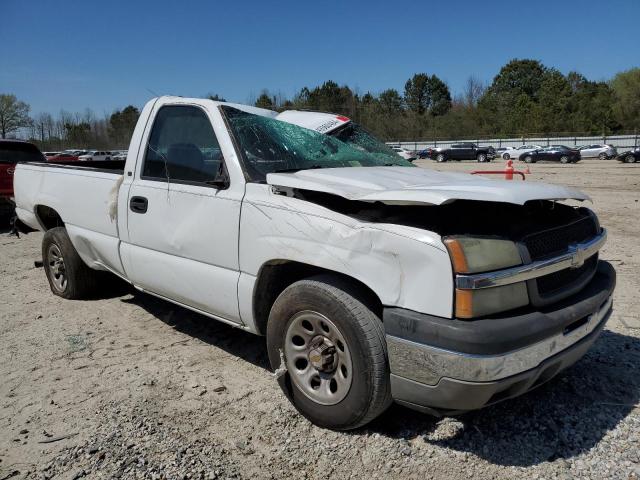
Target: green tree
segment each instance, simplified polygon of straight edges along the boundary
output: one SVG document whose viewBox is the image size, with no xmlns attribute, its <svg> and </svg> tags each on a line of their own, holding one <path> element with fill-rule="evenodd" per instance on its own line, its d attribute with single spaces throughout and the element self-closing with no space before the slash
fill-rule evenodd
<svg viewBox="0 0 640 480">
<path fill-rule="evenodd" d="M 408 109 L 418 114 L 424 114 L 428 109 L 431 103 L 430 92 L 430 81 L 429 76 L 425 73 L 417 73 L 405 83 L 404 99 Z"/>
<path fill-rule="evenodd" d="M 632 68 L 632 69 L 616 74 L 610 83 L 614 96 L 614 102 L 613 109 L 616 120 L 620 123 L 622 127 L 628 130 L 640 128 L 640 68 Z"/>
<path fill-rule="evenodd" d="M 404 100 L 409 110 L 420 115 L 427 112 L 434 116 L 444 115 L 451 109 L 452 103 L 451 95 L 448 86 L 439 78 L 435 75 L 430 76 L 425 73 L 417 73 L 405 83 L 405 87 Z"/>
<path fill-rule="evenodd" d="M 116 145 L 123 146 L 128 145 L 132 134 L 140 114 L 139 110 L 136 107 L 129 105 L 121 111 L 116 111 L 110 116 L 108 129 L 110 138 Z"/>
<path fill-rule="evenodd" d="M 256 107 L 273 110 L 275 106 L 274 99 L 270 96 L 268 90 L 264 89 L 256 101 L 255 104 Z"/>
<path fill-rule="evenodd" d="M 387 89 L 380 93 L 378 97 L 378 104 L 382 112 L 389 115 L 397 115 L 402 112 L 403 104 L 403 100 L 401 96 L 397 90 L 393 89 Z"/>
<path fill-rule="evenodd" d="M 205 98 L 215 101 L 226 102 L 225 98 L 224 98 L 216 93 L 214 94 L 210 94 Z"/>
<path fill-rule="evenodd" d="M 435 75 L 432 75 L 429 79 L 429 94 L 430 98 L 429 113 L 435 116 L 445 115 L 452 107 L 452 100 L 449 88 L 442 80 Z"/>
<path fill-rule="evenodd" d="M 31 124 L 31 120 L 29 116 L 30 106 L 24 102 L 18 100 L 16 96 L 11 94 L 0 94 L 0 132 L 1 138 L 6 138 L 7 135 L 16 132 L 21 128 L 29 126 Z"/>
</svg>

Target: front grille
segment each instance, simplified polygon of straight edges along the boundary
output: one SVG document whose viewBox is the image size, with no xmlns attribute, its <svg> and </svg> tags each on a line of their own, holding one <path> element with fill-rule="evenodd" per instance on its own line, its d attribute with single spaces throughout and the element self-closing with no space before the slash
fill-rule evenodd
<svg viewBox="0 0 640 480">
<path fill-rule="evenodd" d="M 595 236 L 598 232 L 598 228 L 596 223 L 592 217 L 586 217 L 567 225 L 565 225 L 529 235 L 523 238 L 523 243 L 527 247 L 532 261 L 561 254 L 566 252 L 570 244 L 575 243 L 582 242 Z"/>
<path fill-rule="evenodd" d="M 568 289 L 590 277 L 597 268 L 598 256 L 599 255 L 595 254 L 585 261 L 582 266 L 574 269 L 569 268 L 540 277 L 536 279 L 537 284 L 538 294 L 543 297 L 546 297 L 557 294 L 562 290 Z"/>
</svg>

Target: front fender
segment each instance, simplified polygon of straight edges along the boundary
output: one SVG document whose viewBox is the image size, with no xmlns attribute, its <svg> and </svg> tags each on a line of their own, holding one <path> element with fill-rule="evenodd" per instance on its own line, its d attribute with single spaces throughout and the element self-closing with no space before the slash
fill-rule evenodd
<svg viewBox="0 0 640 480">
<path fill-rule="evenodd" d="M 397 225 L 360 222 L 349 217 L 306 202 L 311 211 L 302 212 L 294 208 L 296 203 L 304 202 L 295 198 L 279 197 L 276 203 L 249 202 L 245 199 L 242 210 L 240 244 L 240 267 L 242 272 L 257 276 L 262 266 L 275 260 L 285 260 L 294 261 L 338 272 L 356 279 L 372 289 L 384 305 L 399 307 L 443 317 L 451 317 L 453 304 L 453 281 L 449 256 L 437 235 L 419 229 Z"/>
</svg>

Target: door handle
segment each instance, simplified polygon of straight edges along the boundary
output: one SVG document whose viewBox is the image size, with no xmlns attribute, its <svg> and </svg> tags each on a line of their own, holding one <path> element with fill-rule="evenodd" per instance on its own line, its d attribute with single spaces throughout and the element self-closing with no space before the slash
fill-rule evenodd
<svg viewBox="0 0 640 480">
<path fill-rule="evenodd" d="M 130 200 L 130 208 L 132 212 L 143 214 L 147 212 L 148 206 L 148 202 L 147 198 L 139 196 L 133 196 Z"/>
</svg>

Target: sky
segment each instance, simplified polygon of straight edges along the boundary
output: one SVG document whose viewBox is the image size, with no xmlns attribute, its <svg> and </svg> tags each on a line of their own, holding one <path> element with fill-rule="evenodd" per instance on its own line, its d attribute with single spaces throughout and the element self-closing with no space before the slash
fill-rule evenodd
<svg viewBox="0 0 640 480">
<path fill-rule="evenodd" d="M 330 79 L 363 93 L 395 88 L 402 92 L 407 79 L 419 71 L 437 75 L 447 83 L 454 94 L 461 93 L 470 74 L 489 83 L 503 64 L 514 58 L 534 58 L 565 73 L 575 69 L 591 80 L 607 80 L 617 72 L 640 66 L 640 0 L 435 1 L 375 0 L 326 1 L 102 0 L 0 0 L 0 93 L 11 93 L 31 105 L 32 113 L 68 111 L 81 112 L 90 107 L 95 113 L 110 113 L 129 104 L 141 107 L 152 96 L 166 94 L 201 97 L 214 92 L 231 101 L 245 103 L 265 88 L 290 97 L 303 86 L 312 87 Z"/>
</svg>

